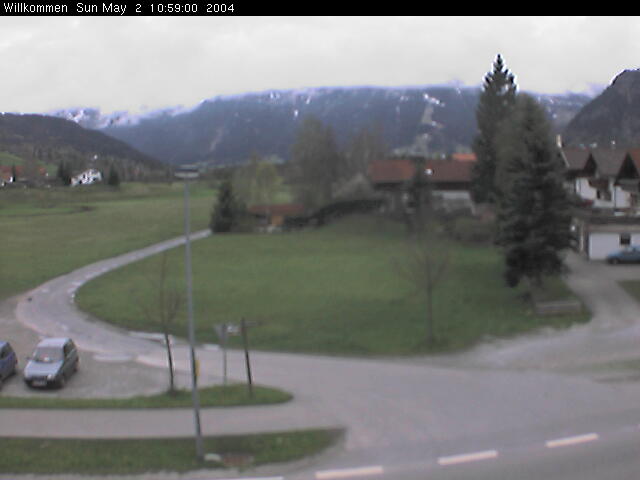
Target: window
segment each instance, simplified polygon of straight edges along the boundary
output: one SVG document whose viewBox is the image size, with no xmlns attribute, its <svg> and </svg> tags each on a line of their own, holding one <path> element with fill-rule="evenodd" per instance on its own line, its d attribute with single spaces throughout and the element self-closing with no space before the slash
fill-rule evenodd
<svg viewBox="0 0 640 480">
<path fill-rule="evenodd" d="M 611 193 L 609 190 L 597 190 L 597 199 L 605 201 L 611 201 L 612 198 Z"/>
<path fill-rule="evenodd" d="M 631 243 L 631 235 L 628 233 L 621 233 L 620 236 L 620 245 L 623 246 L 629 246 Z"/>
</svg>

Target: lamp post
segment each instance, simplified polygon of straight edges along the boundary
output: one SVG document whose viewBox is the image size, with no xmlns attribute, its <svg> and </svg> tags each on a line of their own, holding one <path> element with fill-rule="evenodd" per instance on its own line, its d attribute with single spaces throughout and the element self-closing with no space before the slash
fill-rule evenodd
<svg viewBox="0 0 640 480">
<path fill-rule="evenodd" d="M 192 286 L 191 257 L 190 232 L 189 180 L 197 179 L 199 175 L 198 168 L 189 166 L 178 167 L 174 175 L 184 181 L 184 219 L 185 241 L 185 271 L 187 291 L 188 336 L 190 348 L 191 377 L 192 381 L 192 400 L 194 415 L 196 450 L 197 459 L 201 460 L 204 458 L 203 445 L 200 418 L 200 410 L 197 381 L 198 368 L 194 345 L 195 341 Z"/>
</svg>

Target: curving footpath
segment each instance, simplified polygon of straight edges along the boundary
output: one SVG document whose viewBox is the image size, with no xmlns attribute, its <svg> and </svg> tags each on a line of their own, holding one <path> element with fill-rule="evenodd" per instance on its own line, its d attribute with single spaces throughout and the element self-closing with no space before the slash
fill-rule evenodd
<svg viewBox="0 0 640 480">
<path fill-rule="evenodd" d="M 545 332 L 516 339 L 489 343 L 464 354 L 412 359 L 359 359 L 258 352 L 252 353 L 252 366 L 256 382 L 293 392 L 295 401 L 278 406 L 202 410 L 202 428 L 205 435 L 270 431 L 314 427 L 346 427 L 347 436 L 340 448 L 290 472 L 291 468 L 279 467 L 291 478 L 324 478 L 377 477 L 393 471 L 389 478 L 423 478 L 426 471 L 448 467 L 458 462 L 497 457 L 506 449 L 526 448 L 585 433 L 621 432 L 640 424 L 640 385 L 634 381 L 594 381 L 610 374 L 614 380 L 620 371 L 610 365 L 640 358 L 640 307 L 615 283 L 619 277 L 640 278 L 640 269 L 634 267 L 617 270 L 571 256 L 570 286 L 583 298 L 595 314 L 592 323 L 562 332 Z M 153 388 L 161 389 L 163 377 L 157 375 L 165 361 L 162 346 L 106 325 L 75 309 L 72 295 L 81 284 L 113 268 L 181 244 L 179 239 L 85 267 L 46 283 L 18 299 L 15 309 L 15 320 L 42 335 L 70 335 L 76 340 L 84 357 L 92 357 L 115 371 L 120 363 L 135 364 L 142 377 L 156 375 L 159 381 Z M 0 436 L 117 437 L 191 436 L 194 431 L 191 410 L 127 411 L 68 411 L 0 410 Z M 207 345 L 197 349 L 202 368 L 202 383 L 220 382 L 221 353 Z M 244 360 L 240 352 L 229 352 L 229 376 L 244 379 Z M 176 349 L 178 370 L 187 372 L 187 345 L 179 344 Z M 122 386 L 129 383 L 117 379 L 110 383 L 114 395 L 123 395 Z M 421 473 L 414 475 L 401 473 L 409 465 Z M 484 456 L 458 456 L 470 452 L 483 452 Z M 128 393 L 136 393 L 135 382 L 126 388 Z M 223 475 L 207 473 L 204 479 Z"/>
</svg>

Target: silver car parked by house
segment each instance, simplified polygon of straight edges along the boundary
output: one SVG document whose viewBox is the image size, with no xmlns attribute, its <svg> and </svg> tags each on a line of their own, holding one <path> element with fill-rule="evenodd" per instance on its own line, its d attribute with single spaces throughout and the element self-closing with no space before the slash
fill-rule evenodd
<svg viewBox="0 0 640 480">
<path fill-rule="evenodd" d="M 38 344 L 23 371 L 24 382 L 30 387 L 46 387 L 52 385 L 60 388 L 64 386 L 69 377 L 77 371 L 79 363 L 79 357 L 77 349 L 73 341 L 69 338 L 49 338 L 43 340 Z"/>
</svg>

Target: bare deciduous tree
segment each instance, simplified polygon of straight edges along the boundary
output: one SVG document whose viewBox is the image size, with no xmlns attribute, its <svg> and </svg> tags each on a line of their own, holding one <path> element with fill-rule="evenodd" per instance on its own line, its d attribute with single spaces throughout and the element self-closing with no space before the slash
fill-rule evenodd
<svg viewBox="0 0 640 480">
<path fill-rule="evenodd" d="M 450 253 L 444 242 L 438 239 L 437 235 L 430 228 L 418 232 L 408 237 L 406 250 L 404 258 L 396 259 L 396 267 L 399 275 L 411 284 L 414 288 L 416 293 L 424 296 L 426 303 L 426 333 L 425 338 L 427 345 L 433 345 L 436 335 L 436 321 L 433 308 L 435 292 L 445 275 L 450 262 Z"/>
<path fill-rule="evenodd" d="M 167 355 L 169 379 L 169 393 L 175 392 L 175 373 L 173 357 L 171 328 L 184 303 L 184 293 L 169 281 L 169 261 L 167 252 L 163 252 L 160 256 L 156 267 L 150 275 L 149 282 L 151 286 L 151 291 L 148 298 L 140 300 L 139 304 L 148 323 L 160 327 Z"/>
</svg>

